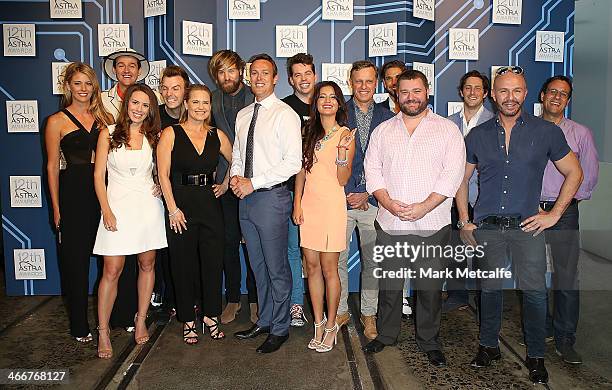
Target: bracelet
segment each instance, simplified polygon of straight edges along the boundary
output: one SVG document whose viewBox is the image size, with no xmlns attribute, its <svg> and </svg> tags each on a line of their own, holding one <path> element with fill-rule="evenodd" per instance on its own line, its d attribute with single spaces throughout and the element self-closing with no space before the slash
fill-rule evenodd
<svg viewBox="0 0 612 390">
<path fill-rule="evenodd" d="M 177 207 L 176 210 L 168 214 L 169 217 L 172 217 L 177 214 L 180 210 L 181 209 Z"/>
<path fill-rule="evenodd" d="M 343 159 L 345 160 L 341 160 L 337 158 L 336 159 L 335 164 L 340 167 L 344 167 L 348 166 L 348 158 Z"/>
</svg>

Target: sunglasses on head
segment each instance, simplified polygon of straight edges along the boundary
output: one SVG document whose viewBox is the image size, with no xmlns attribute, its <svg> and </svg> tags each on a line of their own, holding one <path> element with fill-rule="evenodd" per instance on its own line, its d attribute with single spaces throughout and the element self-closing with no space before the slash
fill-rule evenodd
<svg viewBox="0 0 612 390">
<path fill-rule="evenodd" d="M 515 74 L 520 75 L 524 73 L 524 71 L 522 67 L 518 66 L 502 66 L 496 70 L 496 75 L 502 75 L 508 72 L 511 72 Z"/>
</svg>

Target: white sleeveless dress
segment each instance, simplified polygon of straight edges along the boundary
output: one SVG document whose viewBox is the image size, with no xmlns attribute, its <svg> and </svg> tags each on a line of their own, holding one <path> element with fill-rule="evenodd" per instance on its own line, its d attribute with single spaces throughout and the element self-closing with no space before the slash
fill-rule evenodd
<svg viewBox="0 0 612 390">
<path fill-rule="evenodd" d="M 117 231 L 111 232 L 104 228 L 103 217 L 100 221 L 93 251 L 94 254 L 110 256 L 129 255 L 167 247 L 164 216 L 164 209 L 162 200 L 152 194 L 154 182 L 152 177 L 153 163 L 153 151 L 145 137 L 141 150 L 127 150 L 125 146 L 109 151 L 107 165 L 108 178 L 107 193 L 109 205 L 117 220 Z M 115 125 L 111 125 L 108 132 L 112 134 Z"/>
</svg>

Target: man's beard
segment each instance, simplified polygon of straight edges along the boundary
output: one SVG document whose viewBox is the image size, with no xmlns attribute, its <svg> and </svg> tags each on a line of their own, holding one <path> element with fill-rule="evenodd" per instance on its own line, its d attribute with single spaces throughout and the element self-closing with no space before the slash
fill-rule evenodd
<svg viewBox="0 0 612 390">
<path fill-rule="evenodd" d="M 497 104 L 497 107 L 500 112 L 506 116 L 512 117 L 513 116 L 517 115 L 520 111 L 522 107 L 522 104 L 519 104 L 519 102 L 515 100 L 509 100 L 511 101 L 502 102 L 502 104 Z M 511 103 L 515 103 L 517 108 L 515 110 L 511 111 L 503 106 L 503 103 Z"/>
<path fill-rule="evenodd" d="M 415 110 L 410 110 L 407 105 L 413 103 L 417 103 L 417 101 L 413 100 L 408 100 L 403 102 L 400 105 L 400 109 L 405 115 L 410 116 L 417 116 L 427 109 L 428 100 L 421 101 L 419 105 Z"/>
<path fill-rule="evenodd" d="M 229 94 L 234 94 L 239 88 L 241 84 L 241 82 L 239 78 L 238 80 L 232 81 L 227 81 L 222 84 L 221 87 L 224 93 Z"/>
</svg>

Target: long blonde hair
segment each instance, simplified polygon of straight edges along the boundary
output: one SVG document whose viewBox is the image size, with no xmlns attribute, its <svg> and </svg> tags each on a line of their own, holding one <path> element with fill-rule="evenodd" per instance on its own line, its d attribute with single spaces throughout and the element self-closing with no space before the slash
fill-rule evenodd
<svg viewBox="0 0 612 390">
<path fill-rule="evenodd" d="M 95 71 L 92 67 L 87 64 L 80 62 L 73 62 L 65 68 L 63 75 L 64 79 L 62 84 L 63 88 L 63 93 L 61 107 L 62 109 L 71 105 L 73 100 L 69 85 L 73 77 L 78 73 L 82 73 L 89 78 L 93 87 L 92 96 L 90 100 L 89 113 L 93 116 L 99 127 L 106 126 L 113 123 L 111 114 L 107 112 L 103 105 L 102 101 L 100 88 Z"/>
</svg>

